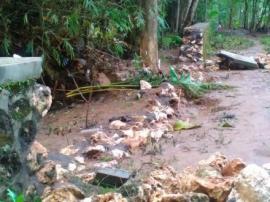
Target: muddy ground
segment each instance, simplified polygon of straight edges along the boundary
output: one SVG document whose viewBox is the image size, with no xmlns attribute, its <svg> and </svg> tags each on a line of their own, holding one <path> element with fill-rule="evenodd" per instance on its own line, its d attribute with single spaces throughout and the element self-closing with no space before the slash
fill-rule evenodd
<svg viewBox="0 0 270 202">
<path fill-rule="evenodd" d="M 224 90 L 214 91 L 197 100 L 189 101 L 182 100 L 179 111 L 179 118 L 185 120 L 189 119 L 193 123 L 200 124 L 201 128 L 178 132 L 173 132 L 173 139 L 164 139 L 156 145 L 148 146 L 145 148 L 133 151 L 130 158 L 127 158 L 121 161 L 119 167 L 131 170 L 151 170 L 153 164 L 171 164 L 177 171 L 190 166 L 216 152 L 221 152 L 230 157 L 238 157 L 249 163 L 254 163 L 261 164 L 269 162 L 270 152 L 270 147 L 268 143 L 270 139 L 269 133 L 270 129 L 270 72 L 266 70 L 254 70 L 252 71 L 224 71 L 208 72 L 209 76 L 215 78 L 215 80 L 234 87 L 235 88 Z M 51 113 L 43 120 L 37 139 L 42 144 L 47 148 L 52 159 L 60 161 L 66 161 L 63 157 L 59 155 L 59 150 L 71 144 L 83 144 L 84 140 L 88 138 L 86 134 L 80 133 L 81 129 L 85 128 L 85 117 L 87 105 L 83 103 Z M 145 107 L 148 99 L 155 95 L 155 90 L 152 90 L 148 95 L 139 100 L 135 99 L 138 91 L 114 92 L 103 94 L 99 94 L 94 96 L 90 107 L 88 127 L 97 128 L 104 128 L 108 127 L 110 118 L 126 115 L 143 115 L 146 111 Z M 242 54 L 251 55 L 263 52 L 262 48 L 255 39 L 255 46 L 245 51 L 241 51 Z M 95 163 L 92 160 L 89 164 Z"/>
</svg>

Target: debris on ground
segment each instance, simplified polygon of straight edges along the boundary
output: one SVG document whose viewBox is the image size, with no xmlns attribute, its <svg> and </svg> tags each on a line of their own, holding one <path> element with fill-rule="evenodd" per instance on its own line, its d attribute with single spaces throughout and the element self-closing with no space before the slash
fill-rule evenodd
<svg viewBox="0 0 270 202">
<path fill-rule="evenodd" d="M 114 193 L 112 192 L 101 195 L 97 195 L 91 196 L 91 200 L 96 201 L 117 201 L 116 198 L 120 201 L 127 201 L 131 200 L 138 201 L 147 201 L 151 202 L 158 201 L 181 201 L 185 202 L 194 201 L 207 202 L 211 201 L 222 202 L 232 201 L 259 202 L 267 202 L 270 196 L 270 177 L 268 172 L 263 168 L 254 164 L 247 165 L 240 159 L 229 159 L 220 153 L 216 153 L 207 159 L 199 162 L 197 166 L 188 168 L 180 172 L 176 172 L 172 167 L 164 165 L 153 170 L 150 174 L 134 184 L 137 188 L 133 194 L 125 196 L 119 193 Z M 125 174 L 124 178 L 126 182 L 131 176 Z M 106 179 L 107 173 L 106 176 L 102 176 L 102 178 Z M 114 182 L 118 180 L 113 180 Z"/>
<path fill-rule="evenodd" d="M 256 60 L 260 61 L 260 63 L 264 68 L 269 70 L 270 68 L 270 55 L 269 53 L 267 54 L 261 54 L 257 55 L 257 56 Z"/>
<path fill-rule="evenodd" d="M 142 80 L 140 82 L 140 89 L 143 90 L 148 90 L 152 88 L 152 86 L 149 82 Z"/>
<path fill-rule="evenodd" d="M 119 187 L 129 180 L 132 176 L 132 173 L 129 172 L 125 170 L 113 168 L 101 168 L 96 170 L 95 183 L 96 183 L 100 186 L 105 185 L 103 186 L 115 187 Z"/>
<path fill-rule="evenodd" d="M 259 64 L 260 62 L 252 57 L 248 57 L 241 55 L 222 50 L 217 55 L 221 60 L 221 62 L 219 64 L 220 69 L 224 69 L 239 70 L 250 70 L 257 69 L 261 66 Z"/>
<path fill-rule="evenodd" d="M 196 125 L 192 124 L 188 121 L 177 120 L 174 125 L 174 131 L 179 131 L 188 129 L 192 129 L 200 127 L 200 125 Z"/>
</svg>

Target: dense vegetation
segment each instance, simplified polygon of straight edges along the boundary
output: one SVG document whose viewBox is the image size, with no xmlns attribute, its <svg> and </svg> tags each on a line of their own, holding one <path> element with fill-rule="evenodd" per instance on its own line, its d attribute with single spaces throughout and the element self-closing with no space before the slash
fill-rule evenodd
<svg viewBox="0 0 270 202">
<path fill-rule="evenodd" d="M 84 57 L 83 53 L 89 48 L 97 51 L 101 51 L 118 58 L 139 58 L 143 61 L 137 64 L 156 68 L 158 59 L 157 48 L 170 48 L 181 44 L 181 36 L 184 27 L 196 22 L 210 21 L 211 26 L 210 36 L 214 37 L 212 43 L 212 49 L 225 48 L 233 44 L 243 48 L 249 46 L 250 42 L 240 38 L 235 38 L 222 34 L 215 35 L 218 26 L 223 30 L 227 29 L 242 28 L 251 31 L 268 31 L 270 23 L 270 0 L 148 0 L 144 1 L 130 0 L 79 0 L 75 1 L 67 0 L 43 0 L 39 1 L 33 0 L 1 0 L 0 5 L 0 56 L 10 56 L 14 53 L 24 56 L 43 56 L 45 60 L 45 82 L 63 80 L 63 71 L 68 78 L 68 74 L 65 70 L 71 65 L 74 59 Z M 58 86 L 53 82 L 48 83 L 52 86 Z"/>
</svg>

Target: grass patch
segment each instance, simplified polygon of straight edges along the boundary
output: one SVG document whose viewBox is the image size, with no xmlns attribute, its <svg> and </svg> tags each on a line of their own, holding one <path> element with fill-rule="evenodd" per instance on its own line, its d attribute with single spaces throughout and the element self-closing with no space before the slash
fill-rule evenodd
<svg viewBox="0 0 270 202">
<path fill-rule="evenodd" d="M 222 33 L 212 32 L 214 33 L 209 33 L 208 40 L 209 45 L 206 47 L 207 55 L 211 55 L 215 54 L 218 50 L 241 50 L 246 49 L 254 45 L 254 42 L 248 39 L 243 36 L 239 36 L 231 34 L 226 33 Z"/>
<path fill-rule="evenodd" d="M 260 41 L 262 45 L 263 45 L 265 50 L 268 52 L 270 52 L 270 36 L 265 36 L 261 38 Z"/>
</svg>

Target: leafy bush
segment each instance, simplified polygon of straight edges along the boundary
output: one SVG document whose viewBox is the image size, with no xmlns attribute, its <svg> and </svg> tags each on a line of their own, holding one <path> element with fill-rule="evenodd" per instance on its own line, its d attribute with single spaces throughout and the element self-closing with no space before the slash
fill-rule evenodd
<svg viewBox="0 0 270 202">
<path fill-rule="evenodd" d="M 45 61 L 45 72 L 53 79 L 62 75 L 57 72 L 69 61 L 80 54 L 83 49 L 88 46 L 109 52 L 114 55 L 118 56 L 122 56 L 129 47 L 127 40 L 130 35 L 138 36 L 137 33 L 144 24 L 143 12 L 136 0 L 128 0 L 117 2 L 113 0 L 76 0 L 78 1 L 62 0 L 57 1 L 51 0 L 45 0 L 41 1 L 31 0 L 27 1 L 19 0 L 17 1 L 3 0 L 0 3 L 0 56 L 9 56 L 15 53 L 24 56 L 37 56 L 44 55 Z"/>
<path fill-rule="evenodd" d="M 161 43 L 161 47 L 165 49 L 167 49 L 178 46 L 182 43 L 182 40 L 180 36 L 175 34 L 167 34 L 169 35 L 164 35 L 166 36 L 162 37 Z"/>
<path fill-rule="evenodd" d="M 263 44 L 266 51 L 269 52 L 270 52 L 270 36 L 265 36 L 260 39 L 260 40 L 262 44 Z"/>
</svg>

